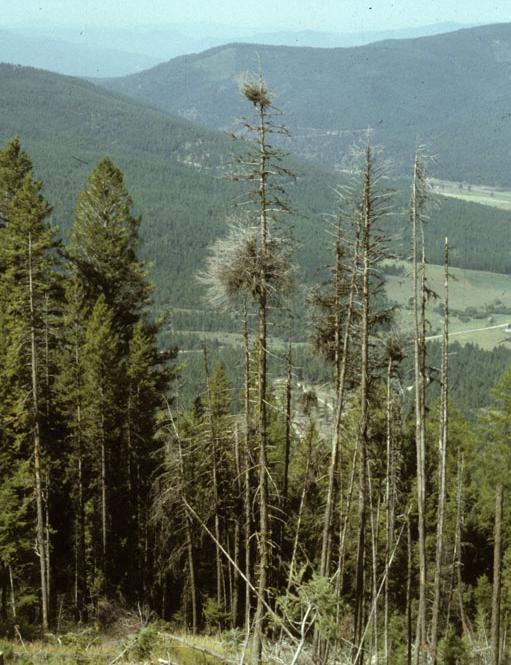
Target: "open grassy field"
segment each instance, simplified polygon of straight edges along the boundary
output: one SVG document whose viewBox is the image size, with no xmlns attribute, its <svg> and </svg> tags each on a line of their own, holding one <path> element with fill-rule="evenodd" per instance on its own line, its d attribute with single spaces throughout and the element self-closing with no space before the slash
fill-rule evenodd
<svg viewBox="0 0 511 665">
<path fill-rule="evenodd" d="M 511 339 L 511 334 L 506 333 L 507 324 L 511 322 L 511 275 L 456 268 L 451 268 L 449 289 L 450 309 L 450 333 L 453 341 L 478 343 L 483 349 L 490 349 Z M 401 307 L 397 315 L 397 322 L 404 331 L 411 330 L 413 322 L 410 301 L 412 295 L 411 266 L 403 261 L 391 261 L 392 265 L 397 266 L 402 274 L 396 275 L 386 275 L 386 296 Z M 218 331 L 207 331 L 183 329 L 176 329 L 177 333 L 186 337 L 179 344 L 181 354 L 202 353 L 202 345 L 193 344 L 187 345 L 186 340 L 200 339 L 214 345 L 225 347 L 240 347 L 244 344 L 241 334 Z M 444 270 L 442 266 L 428 264 L 427 271 L 429 287 L 438 294 L 438 299 L 432 299 L 429 304 L 428 313 L 429 327 L 428 336 L 433 338 L 441 332 L 443 317 Z M 271 335 L 269 344 L 274 352 L 285 352 L 286 341 Z"/>
<path fill-rule="evenodd" d="M 511 211 L 511 191 L 489 186 L 486 186 L 435 179 L 431 179 L 432 188 L 435 193 L 445 197 L 459 199 L 468 202 L 488 206 L 507 211 Z"/>
<path fill-rule="evenodd" d="M 511 322 L 511 276 L 501 274 L 455 268 L 450 268 L 451 277 L 449 286 L 450 328 L 451 339 L 461 343 L 468 342 L 476 343 L 485 349 L 490 349 L 511 339 L 511 334 L 506 333 L 507 324 Z M 401 307 L 399 320 L 404 330 L 412 328 L 412 312 L 409 302 L 412 292 L 410 265 L 405 262 L 394 262 L 402 268 L 403 275 L 388 275 L 386 279 L 386 291 L 388 298 L 398 303 Z M 442 303 L 444 288 L 444 270 L 442 266 L 430 265 L 427 268 L 428 284 L 439 296 L 438 300 L 430 302 L 428 317 L 430 324 L 429 336 L 433 337 L 440 334 L 443 320 Z M 508 309 L 508 313 L 501 310 Z"/>
</svg>

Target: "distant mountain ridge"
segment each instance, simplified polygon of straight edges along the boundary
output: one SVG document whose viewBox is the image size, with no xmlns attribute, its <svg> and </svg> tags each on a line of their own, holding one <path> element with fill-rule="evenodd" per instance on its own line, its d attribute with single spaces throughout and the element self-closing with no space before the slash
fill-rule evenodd
<svg viewBox="0 0 511 665">
<path fill-rule="evenodd" d="M 266 33 L 257 33 L 250 37 L 238 40 L 247 43 L 256 43 L 268 45 L 280 45 L 322 48 L 343 48 L 359 46 L 390 39 L 408 39 L 446 33 L 456 31 L 464 28 L 471 27 L 460 23 L 446 22 L 423 26 L 390 30 L 358 32 L 324 32 L 311 30 L 270 32 Z"/>
<path fill-rule="evenodd" d="M 445 23 L 394 30 L 359 32 L 350 32 L 306 30 L 284 30 L 272 31 L 193 23 L 181 24 L 124 27 L 96 26 L 21 25 L 4 27 L 12 35 L 6 40 L 6 36 L 0 33 L 0 60 L 42 68 L 66 74 L 85 76 L 120 76 L 132 73 L 178 56 L 202 51 L 229 43 L 236 42 L 296 46 L 325 47 L 350 47 L 390 38 L 399 39 L 435 34 L 456 30 L 465 26 L 455 23 Z M 13 45 L 12 36 L 18 37 L 19 41 Z"/>
<path fill-rule="evenodd" d="M 157 64 L 159 60 L 149 56 L 111 48 L 72 43 L 50 37 L 27 35 L 12 31 L 0 29 L 0 62 L 40 68 L 63 74 L 87 77 L 110 76 L 121 76 L 148 68 Z"/>
<path fill-rule="evenodd" d="M 417 143 L 425 143 L 438 158 L 438 176 L 449 180 L 508 186 L 511 182 L 511 24 L 495 24 L 438 35 L 404 40 L 390 40 L 353 48 L 322 49 L 235 44 L 215 48 L 200 54 L 180 57 L 146 71 L 126 77 L 100 82 L 106 87 L 136 98 L 153 106 L 211 128 L 221 129 L 231 127 L 235 118 L 246 113 L 239 92 L 240 80 L 249 72 L 259 72 L 259 63 L 270 86 L 276 93 L 276 104 L 285 112 L 285 120 L 295 138 L 289 145 L 291 151 L 325 166 L 343 168 L 349 146 L 372 128 L 375 142 L 385 145 L 399 175 L 406 172 Z"/>
</svg>

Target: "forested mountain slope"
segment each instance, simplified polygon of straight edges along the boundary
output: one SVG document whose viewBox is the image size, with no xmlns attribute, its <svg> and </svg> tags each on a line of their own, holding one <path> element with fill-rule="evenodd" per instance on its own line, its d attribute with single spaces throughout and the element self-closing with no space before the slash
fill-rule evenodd
<svg viewBox="0 0 511 665">
<path fill-rule="evenodd" d="M 102 82 L 106 86 L 143 100 L 164 110 L 187 117 L 211 128 L 231 127 L 234 117 L 247 113 L 239 94 L 239 83 L 245 72 L 257 72 L 261 68 L 271 88 L 277 92 L 276 103 L 283 111 L 294 138 L 289 144 L 291 151 L 329 166 L 344 167 L 345 149 L 369 127 L 373 128 L 375 142 L 385 144 L 399 174 L 405 174 L 417 142 L 425 142 L 438 158 L 438 176 L 449 180 L 506 185 L 511 183 L 511 94 L 508 83 L 511 70 L 511 24 L 498 24 L 414 39 L 385 41 L 354 48 L 318 49 L 235 44 L 215 48 L 200 54 L 180 57 L 146 71 L 123 78 Z"/>
<path fill-rule="evenodd" d="M 109 155 L 125 173 L 127 186 L 143 219 L 144 255 L 154 263 L 153 278 L 157 283 L 156 301 L 184 307 L 202 308 L 201 290 L 194 276 L 203 265 L 208 245 L 225 230 L 225 217 L 232 213 L 239 189 L 224 176 L 233 156 L 233 143 L 222 134 L 201 128 L 80 80 L 34 69 L 2 65 L 0 69 L 0 142 L 18 134 L 26 149 L 33 155 L 36 175 L 44 181 L 46 195 L 54 208 L 53 219 L 65 233 L 71 224 L 76 196 L 87 176 L 101 157 Z M 441 263 L 441 241 L 447 232 L 452 242 L 452 265 L 499 272 L 511 272 L 511 260 L 508 249 L 511 238 L 511 213 L 461 201 L 440 199 L 438 206 L 433 208 L 427 234 L 428 254 L 432 262 Z M 335 201 L 334 187 L 339 178 L 296 160 L 291 166 L 299 176 L 296 183 L 289 183 L 289 197 L 295 213 L 289 221 L 295 237 L 296 257 L 301 277 L 308 285 L 321 279 L 321 270 L 329 260 L 329 243 L 323 214 L 334 211 Z M 387 225 L 397 252 L 406 258 L 408 247 L 406 215 L 402 214 Z M 403 182 L 393 204 L 397 211 L 407 211 L 408 184 Z"/>
</svg>

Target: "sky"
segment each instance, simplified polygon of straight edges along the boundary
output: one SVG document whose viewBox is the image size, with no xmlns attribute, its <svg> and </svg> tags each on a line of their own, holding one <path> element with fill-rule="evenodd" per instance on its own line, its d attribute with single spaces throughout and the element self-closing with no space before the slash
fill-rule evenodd
<svg viewBox="0 0 511 665">
<path fill-rule="evenodd" d="M 15 24 L 43 24 L 105 26 L 165 25 L 179 23 L 212 23 L 245 29 L 287 29 L 300 30 L 309 29 L 336 32 L 354 32 L 403 28 L 449 22 L 476 24 L 511 21 L 511 0 L 351 0 L 208 0 L 113 0 L 0 0 L 0 23 L 5 27 Z"/>
</svg>

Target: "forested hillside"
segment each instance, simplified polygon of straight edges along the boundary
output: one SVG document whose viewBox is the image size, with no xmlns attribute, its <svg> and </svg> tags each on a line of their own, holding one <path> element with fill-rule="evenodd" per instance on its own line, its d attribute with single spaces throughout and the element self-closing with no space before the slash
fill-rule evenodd
<svg viewBox="0 0 511 665">
<path fill-rule="evenodd" d="M 371 126 L 377 143 L 385 145 L 399 175 L 405 174 L 417 142 L 426 142 L 432 153 L 438 156 L 437 175 L 443 179 L 505 186 L 511 184 L 511 128 L 508 111 L 510 104 L 508 85 L 511 63 L 511 24 L 498 24 L 467 29 L 445 34 L 406 40 L 390 40 L 354 48 L 320 49 L 238 44 L 225 45 L 199 54 L 180 57 L 141 73 L 102 83 L 111 89 L 123 92 L 169 112 L 183 116 L 211 128 L 232 128 L 234 118 L 244 113 L 238 92 L 240 78 L 246 73 L 257 73 L 261 66 L 270 85 L 277 93 L 276 103 L 286 114 L 286 121 L 293 135 L 291 151 L 329 167 L 346 168 L 347 148 Z"/>
<path fill-rule="evenodd" d="M 139 211 L 143 213 L 144 256 L 154 261 L 153 278 L 158 285 L 157 302 L 186 307 L 200 300 L 198 286 L 193 277 L 203 262 L 208 244 L 219 235 L 227 215 L 233 212 L 239 187 L 226 177 L 232 170 L 235 151 L 243 152 L 243 147 L 234 145 L 226 136 L 164 114 L 76 79 L 34 69 L 2 65 L 0 71 L 2 94 L 0 101 L 0 139 L 18 134 L 33 157 L 36 174 L 43 179 L 46 193 L 53 206 L 52 220 L 66 234 L 70 226 L 77 194 L 90 168 L 105 154 L 110 155 L 123 170 Z M 431 209 L 427 240 L 430 261 L 441 264 L 442 258 L 439 242 L 447 232 L 452 241 L 451 262 L 456 266 L 507 273 L 511 273 L 511 262 L 507 248 L 511 235 L 511 213 L 461 201 L 439 199 L 439 205 Z M 290 183 L 295 214 L 293 223 L 297 254 L 305 282 L 310 284 L 318 278 L 318 269 L 326 263 L 324 215 L 330 213 L 335 205 L 334 187 L 340 186 L 340 178 L 293 159 L 290 166 L 297 176 L 296 184 Z M 397 217 L 391 232 L 395 252 L 406 258 L 408 252 L 405 217 Z M 408 182 L 389 181 L 389 186 L 401 191 L 396 200 L 395 211 L 406 210 Z"/>
<path fill-rule="evenodd" d="M 18 134 L 34 159 L 35 174 L 43 180 L 45 195 L 52 205 L 52 221 L 66 238 L 71 225 L 78 193 L 90 170 L 99 159 L 108 154 L 122 170 L 135 201 L 135 212 L 143 215 L 141 255 L 150 261 L 149 272 L 157 287 L 153 297 L 156 313 L 173 308 L 170 319 L 173 337 L 179 341 L 185 365 L 180 397 L 187 402 L 198 388 L 202 371 L 199 350 L 207 339 L 214 357 L 222 357 L 232 370 L 240 362 L 241 324 L 239 318 L 211 309 L 196 275 L 202 268 L 209 246 L 222 232 L 226 218 L 235 213 L 240 187 L 226 176 L 234 171 L 233 156 L 245 152 L 241 143 L 234 144 L 225 136 L 164 114 L 81 81 L 33 69 L 0 65 L 0 79 L 3 93 L 0 103 L 0 139 Z M 291 167 L 298 179 L 287 184 L 294 212 L 292 219 L 293 252 L 301 275 L 292 307 L 299 313 L 293 327 L 294 340 L 304 342 L 309 339 L 305 310 L 308 288 L 324 279 L 328 256 L 329 215 L 336 209 L 334 189 L 347 181 L 291 158 Z M 511 260 L 507 248 L 511 240 L 511 213 L 461 201 L 441 199 L 430 209 L 426 245 L 430 262 L 442 263 L 442 239 L 447 232 L 451 242 L 451 265 L 511 274 Z M 392 221 L 388 227 L 393 254 L 409 258 L 409 236 L 406 220 L 408 182 L 387 181 L 390 188 L 396 189 Z M 477 308 L 467 315 L 474 329 L 481 327 L 480 314 L 484 291 L 478 291 L 478 303 L 473 302 L 471 290 L 467 288 L 458 309 Z M 328 378 L 328 372 L 309 359 L 303 374 L 304 380 Z M 277 348 L 287 336 L 288 324 L 279 316 L 272 332 Z M 500 371 L 492 362 L 493 371 L 478 391 L 483 406 L 488 388 Z M 401 287 L 392 279 L 388 299 L 400 300 Z M 463 394 L 456 394 L 464 405 L 470 403 L 470 384 L 465 382 Z M 501 295 L 493 289 L 489 289 L 487 306 Z M 406 281 L 406 269 L 400 279 Z"/>
</svg>

